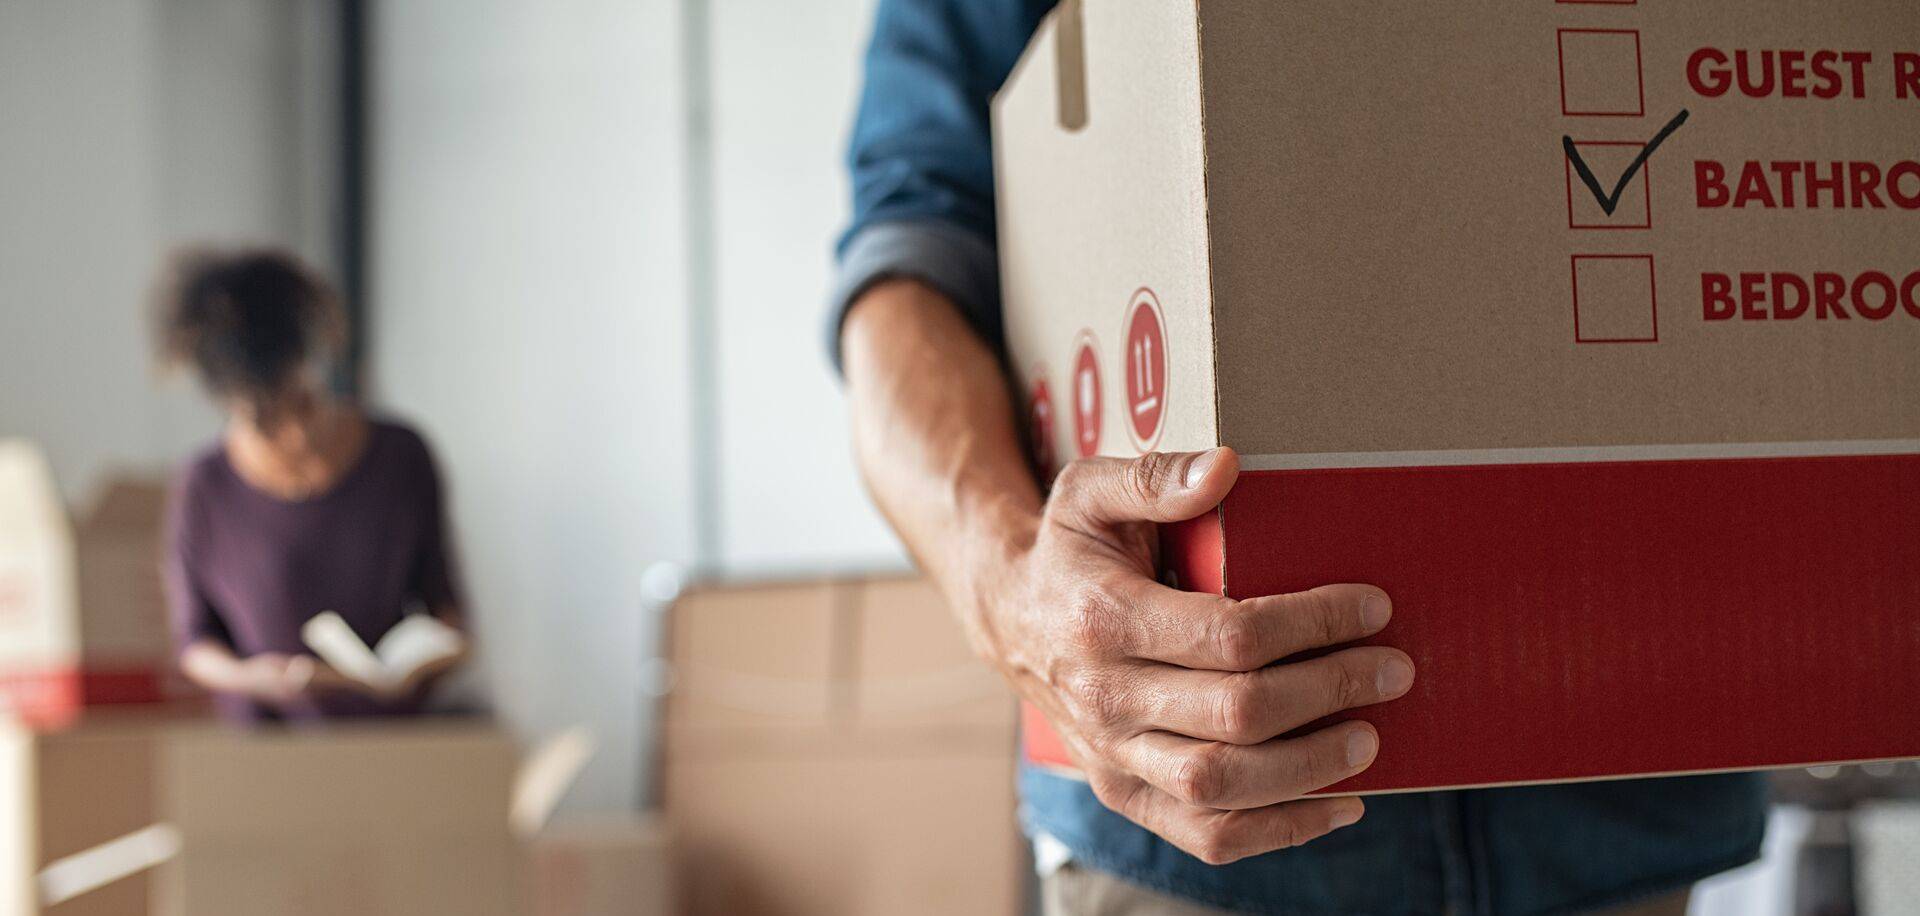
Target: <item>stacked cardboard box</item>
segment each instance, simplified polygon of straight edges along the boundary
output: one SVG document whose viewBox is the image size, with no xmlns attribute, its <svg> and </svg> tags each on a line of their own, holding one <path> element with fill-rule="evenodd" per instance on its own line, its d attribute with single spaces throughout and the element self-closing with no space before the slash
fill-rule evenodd
<svg viewBox="0 0 1920 916">
<path fill-rule="evenodd" d="M 91 706 L 176 700 L 193 695 L 172 662 L 160 568 L 167 488 L 162 481 L 123 476 L 108 481 L 76 525 L 81 683 L 84 704 Z"/>
<path fill-rule="evenodd" d="M 74 562 L 71 528 L 45 456 L 29 442 L 0 440 L 0 713 L 33 723 L 56 724 L 72 719 L 80 705 Z"/>
<path fill-rule="evenodd" d="M 997 676 L 971 656 L 937 591 L 921 580 L 881 579 L 695 589 L 673 608 L 671 646 L 673 685 L 666 708 L 664 802 L 679 845 L 687 911 L 697 914 L 984 914 L 1020 911 L 1026 853 L 1014 824 L 1014 705 Z"/>
<path fill-rule="evenodd" d="M 83 706 L 182 700 L 192 696 L 172 664 L 160 575 L 161 537 L 166 487 L 157 481 L 126 477 L 108 481 L 76 527 L 69 520 L 46 460 L 30 442 L 0 441 L 0 708 L 22 720 L 52 727 L 72 721 Z"/>
</svg>

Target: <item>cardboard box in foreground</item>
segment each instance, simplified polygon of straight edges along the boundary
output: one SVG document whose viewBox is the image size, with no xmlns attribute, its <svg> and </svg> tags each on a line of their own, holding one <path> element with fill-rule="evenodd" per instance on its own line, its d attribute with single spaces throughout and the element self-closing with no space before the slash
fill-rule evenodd
<svg viewBox="0 0 1920 916">
<path fill-rule="evenodd" d="M 532 916 L 671 916 L 679 911 L 674 887 L 672 834 L 658 818 L 604 815 L 585 818 L 572 818 L 547 826 L 526 842 L 531 871 Z"/>
<path fill-rule="evenodd" d="M 1219 512 L 1165 532 L 1168 561 L 1187 586 L 1243 597 L 1345 581 L 1375 582 L 1394 595 L 1397 616 L 1378 641 L 1408 650 L 1421 673 L 1409 697 L 1359 712 L 1383 733 L 1377 763 L 1332 791 L 1363 792 L 1781 766 L 1920 755 L 1920 269 L 1920 6 L 1901 0 L 1832 5 L 1811 0 L 1744 0 L 1715 4 L 1541 2 L 1475 9 L 1404 2 L 1072 0 L 1048 19 L 994 106 L 1008 349 L 1031 403 L 1041 461 L 1233 446 L 1245 470 Z M 1030 716 L 1029 757 L 1065 765 L 1058 743 Z"/>
<path fill-rule="evenodd" d="M 216 728 L 170 734 L 157 748 L 155 809 L 181 832 L 181 855 L 156 873 L 158 916 L 221 916 L 272 912 L 292 916 L 398 916 L 417 913 L 512 914 L 522 912 L 522 850 L 507 825 L 508 798 L 520 754 L 511 739 L 489 726 L 444 723 L 406 725 L 393 724 L 334 729 L 315 735 L 233 734 Z"/>
<path fill-rule="evenodd" d="M 160 719 L 104 715 L 86 717 L 76 727 L 39 735 L 16 725 L 0 725 L 0 913 L 54 916 L 140 916 L 148 912 L 153 876 L 144 872 L 121 878 L 66 902 L 41 909 L 35 880 L 40 871 L 55 860 L 78 854 L 153 824 L 157 818 L 154 802 L 154 749 L 159 736 L 176 725 Z"/>
</svg>

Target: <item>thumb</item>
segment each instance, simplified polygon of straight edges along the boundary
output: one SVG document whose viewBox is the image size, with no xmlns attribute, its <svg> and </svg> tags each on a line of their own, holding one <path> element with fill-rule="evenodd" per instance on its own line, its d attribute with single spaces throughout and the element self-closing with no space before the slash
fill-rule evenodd
<svg viewBox="0 0 1920 916">
<path fill-rule="evenodd" d="M 312 659 L 302 656 L 296 656 L 288 661 L 282 671 L 283 682 L 287 688 L 295 692 L 304 690 L 311 684 L 316 673 L 316 667 Z"/>
<path fill-rule="evenodd" d="M 1191 519 L 1215 508 L 1230 490 L 1238 474 L 1238 461 L 1233 449 L 1223 447 L 1197 452 L 1143 454 L 1133 459 L 1102 458 L 1084 459 L 1067 466 L 1055 483 L 1050 509 L 1085 527 L 1143 521 L 1166 523 Z"/>
</svg>

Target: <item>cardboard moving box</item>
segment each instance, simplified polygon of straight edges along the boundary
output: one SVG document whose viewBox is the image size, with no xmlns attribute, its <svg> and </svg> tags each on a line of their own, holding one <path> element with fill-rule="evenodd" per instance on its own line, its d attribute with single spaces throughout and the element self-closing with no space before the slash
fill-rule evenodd
<svg viewBox="0 0 1920 916">
<path fill-rule="evenodd" d="M 528 842 L 532 873 L 530 879 L 534 916 L 670 916 L 679 912 L 676 898 L 672 834 L 658 818 L 603 815 L 571 818 L 546 826 Z"/>
<path fill-rule="evenodd" d="M 163 914 L 282 913 L 300 916 L 436 913 L 519 914 L 532 902 L 539 913 L 589 915 L 607 912 L 664 913 L 672 911 L 668 834 L 657 822 L 626 818 L 560 822 L 524 839 L 509 829 L 509 798 L 529 766 L 506 735 L 484 724 L 453 720 L 353 724 L 318 733 L 238 732 L 200 721 L 167 717 L 148 706 L 141 711 L 90 712 L 70 729 L 39 733 L 9 724 L 0 732 L 0 913 L 69 916 Z"/>
<path fill-rule="evenodd" d="M 175 700 L 196 695 L 174 666 L 161 576 L 163 523 L 168 490 L 162 481 L 125 477 L 108 480 L 76 526 L 76 556 L 83 701 L 90 706 Z"/>
<path fill-rule="evenodd" d="M 1384 741 L 1375 765 L 1332 791 L 1365 792 L 1755 768 L 1920 755 L 1920 135 L 1920 6 L 1901 0 L 1832 5 L 1811 0 L 1737 0 L 1716 4 L 1543 2 L 1480 8 L 1401 2 L 1069 0 L 1044 25 L 993 106 L 1008 350 L 1030 399 L 1043 457 L 1236 448 L 1244 473 L 1218 513 L 1163 531 L 1169 565 L 1187 587 L 1244 597 L 1346 581 L 1375 582 L 1394 596 L 1396 618 L 1376 640 L 1409 651 L 1420 673 L 1408 697 L 1353 713 L 1377 724 Z M 1027 755 L 1066 767 L 1060 743 L 1030 714 Z"/>
<path fill-rule="evenodd" d="M 145 872 L 121 878 L 63 903 L 43 909 L 39 906 L 36 880 L 42 869 L 55 861 L 85 851 L 151 825 L 155 821 L 153 756 L 156 739 L 171 726 L 163 720 L 106 715 L 85 717 L 76 727 L 40 735 L 14 725 L 0 726 L 0 876 L 0 913 L 57 916 L 138 916 L 147 912 L 153 878 Z"/>
<path fill-rule="evenodd" d="M 180 856 L 156 873 L 159 916 L 210 916 L 275 913 L 291 916 L 376 916 L 426 913 L 511 914 L 522 912 L 522 851 L 507 822 L 510 789 L 520 755 L 511 739 L 491 727 L 458 723 L 391 724 L 336 728 L 320 734 L 236 734 L 212 728 L 174 733 L 158 746 L 155 811 L 182 836 Z"/>
<path fill-rule="evenodd" d="M 0 714 L 38 725 L 57 725 L 72 719 L 81 702 L 72 531 L 46 458 L 35 446 L 22 440 L 0 440 Z"/>
<path fill-rule="evenodd" d="M 683 905 L 691 914 L 1011 914 L 1020 912 L 1027 855 L 1014 820 L 1014 702 L 996 674 L 973 658 L 933 586 L 910 579 L 825 581 L 692 590 L 673 607 L 670 640 L 673 683 L 667 702 L 663 773 L 665 809 L 678 841 Z"/>
<path fill-rule="evenodd" d="M 194 696 L 173 665 L 160 577 L 160 536 L 166 496 L 162 482 L 118 477 L 104 485 L 77 526 L 71 524 L 44 456 L 30 442 L 0 440 L 0 709 L 29 723 L 53 728 L 71 722 L 84 706 L 183 700 Z"/>
</svg>

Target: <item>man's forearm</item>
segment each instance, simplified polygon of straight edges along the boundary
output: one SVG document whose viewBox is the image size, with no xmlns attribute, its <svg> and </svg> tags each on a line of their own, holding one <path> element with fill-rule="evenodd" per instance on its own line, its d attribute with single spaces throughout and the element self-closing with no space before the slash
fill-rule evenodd
<svg viewBox="0 0 1920 916">
<path fill-rule="evenodd" d="M 1029 546 L 1043 500 L 1020 444 L 1007 381 L 998 360 L 945 297 L 922 283 L 892 279 L 870 289 L 853 305 L 841 334 L 857 459 L 873 498 L 922 566 L 952 597 L 967 599 L 975 586 L 973 574 Z M 982 646 L 984 621 L 968 618 L 979 601 L 957 600 L 976 647 Z"/>
</svg>

